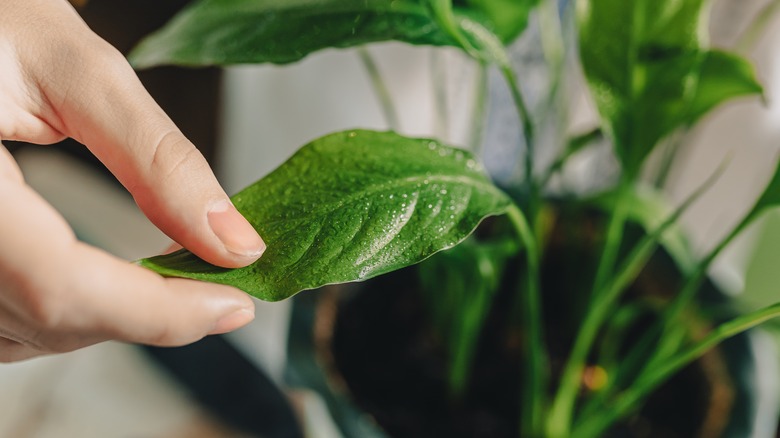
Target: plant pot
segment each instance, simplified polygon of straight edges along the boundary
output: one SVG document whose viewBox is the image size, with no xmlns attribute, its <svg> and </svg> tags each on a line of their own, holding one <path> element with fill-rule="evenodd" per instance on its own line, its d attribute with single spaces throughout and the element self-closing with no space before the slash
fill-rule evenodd
<svg viewBox="0 0 780 438">
<path fill-rule="evenodd" d="M 332 287 L 316 293 L 301 294 L 295 301 L 289 348 L 288 381 L 293 385 L 304 385 L 320 392 L 345 437 L 518 437 L 523 333 L 516 324 L 507 321 L 515 305 L 517 271 L 508 273 L 483 329 L 468 389 L 463 399 L 453 400 L 448 394 L 446 360 L 441 338 L 428 323 L 426 305 L 418 290 L 415 266 L 364 283 Z M 757 367 L 750 335 L 740 335 L 714 349 L 676 375 L 652 395 L 639 412 L 610 430 L 608 437 L 687 437 L 750 436 L 755 427 L 758 396 L 754 383 L 744 377 L 754 375 Z M 578 212 L 557 215 L 543 264 L 543 277 L 545 330 L 552 376 L 559 376 L 587 302 L 578 283 L 591 284 L 589 263 L 602 226 L 603 215 Z M 677 291 L 680 275 L 670 255 L 659 250 L 624 298 L 641 304 L 647 313 L 628 328 L 624 344 L 637 340 L 652 321 L 653 309 L 669 299 L 671 289 Z M 720 309 L 726 300 L 711 283 L 704 286 L 700 300 Z M 693 337 L 713 324 L 701 314 L 690 314 L 685 317 Z M 583 397 L 588 396 L 589 386 L 597 386 L 596 377 L 583 384 Z M 640 235 L 639 227 L 632 227 L 627 234 Z"/>
</svg>

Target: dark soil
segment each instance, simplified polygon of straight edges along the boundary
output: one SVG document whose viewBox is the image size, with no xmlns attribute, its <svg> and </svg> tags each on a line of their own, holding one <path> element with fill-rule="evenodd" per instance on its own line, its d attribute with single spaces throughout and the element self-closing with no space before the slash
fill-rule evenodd
<svg viewBox="0 0 780 438">
<path fill-rule="evenodd" d="M 452 400 L 447 391 L 445 353 L 440 339 L 428 325 L 425 304 L 416 288 L 416 270 L 410 268 L 366 282 L 359 290 L 331 298 L 339 303 L 332 333 L 319 337 L 331 345 L 329 359 L 338 379 L 343 381 L 356 404 L 374 417 L 378 424 L 395 438 L 436 437 L 518 437 L 520 379 L 523 365 L 521 350 L 522 334 L 514 318 L 516 288 L 508 287 L 497 296 L 482 334 L 467 394 L 462 400 Z M 718 354 L 712 353 L 685 369 L 653 395 L 641 412 L 611 430 L 608 437 L 673 437 L 719 436 L 728 413 L 730 398 L 724 391 L 720 371 L 723 366 Z M 544 263 L 543 288 L 545 294 L 546 340 L 552 355 L 550 369 L 555 379 L 563 365 L 583 308 L 582 283 L 591 284 L 585 273 L 591 271 L 591 243 L 580 247 L 563 237 L 553 242 Z M 674 266 L 665 255 L 658 255 L 628 295 L 634 300 L 645 295 L 662 296 L 676 285 Z M 519 274 L 509 272 L 506 284 L 514 284 Z M 559 223 L 556 235 L 565 236 L 566 230 Z M 629 337 L 629 341 L 641 334 L 642 327 L 635 327 L 636 335 Z"/>
</svg>

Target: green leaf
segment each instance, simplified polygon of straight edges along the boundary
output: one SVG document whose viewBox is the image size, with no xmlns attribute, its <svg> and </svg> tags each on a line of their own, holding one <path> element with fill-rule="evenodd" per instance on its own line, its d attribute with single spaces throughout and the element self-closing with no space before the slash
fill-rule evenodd
<svg viewBox="0 0 780 438">
<path fill-rule="evenodd" d="M 691 124 L 719 103 L 736 96 L 760 92 L 760 88 L 747 63 L 736 56 L 706 49 L 702 38 L 705 0 L 582 0 L 578 4 L 581 61 L 605 130 L 613 139 L 617 155 L 626 171 L 635 176 L 644 160 L 659 140 L 678 128 Z"/>
<path fill-rule="evenodd" d="M 220 65 L 247 63 L 270 63 L 283 64 L 298 61 L 312 53 L 327 48 L 345 48 L 376 42 L 395 40 L 417 45 L 452 46 L 469 49 L 452 36 L 452 30 L 442 29 L 434 18 L 430 16 L 427 4 L 430 0 L 265 0 L 198 0 L 183 10 L 161 29 L 144 39 L 129 55 L 130 62 L 139 69 L 166 64 L 193 66 Z M 467 19 L 498 33 L 496 38 L 505 42 L 511 41 L 526 28 L 528 12 L 539 0 L 478 0 L 454 9 L 453 14 L 458 20 Z"/>
<path fill-rule="evenodd" d="M 140 264 L 163 275 L 189 278 L 235 286 L 263 300 L 275 301 L 287 298 L 302 290 L 316 288 L 327 284 L 363 280 L 416 263 L 443 249 L 451 247 L 466 238 L 485 216 L 503 214 L 512 205 L 510 199 L 491 183 L 481 167 L 468 152 L 445 146 L 433 140 L 407 138 L 391 132 L 349 131 L 329 135 L 309 143 L 272 173 L 234 196 L 232 201 L 266 241 L 268 248 L 260 259 L 248 267 L 237 269 L 218 268 L 183 250 L 172 254 L 141 260 Z"/>
<path fill-rule="evenodd" d="M 775 170 L 772 177 L 768 183 L 760 197 L 758 198 L 753 207 L 737 228 L 740 230 L 746 227 L 761 214 L 772 208 L 780 207 L 780 159 L 776 164 Z"/>
<path fill-rule="evenodd" d="M 753 66 L 741 57 L 721 51 L 713 50 L 707 52 L 701 67 L 697 88 L 692 100 L 687 118 L 688 123 L 693 122 L 719 104 L 731 98 L 748 95 L 763 93 L 763 89 L 756 77 Z"/>
<path fill-rule="evenodd" d="M 343 48 L 374 42 L 396 40 L 413 44 L 450 45 L 454 44 L 447 34 L 442 32 L 428 15 L 427 8 L 412 0 L 200 0 L 185 9 L 160 30 L 145 39 L 128 56 L 134 67 L 142 68 L 165 64 L 174 64 L 194 66 L 246 63 L 274 63 L 281 64 L 295 62 L 316 51 L 330 47 Z"/>
</svg>

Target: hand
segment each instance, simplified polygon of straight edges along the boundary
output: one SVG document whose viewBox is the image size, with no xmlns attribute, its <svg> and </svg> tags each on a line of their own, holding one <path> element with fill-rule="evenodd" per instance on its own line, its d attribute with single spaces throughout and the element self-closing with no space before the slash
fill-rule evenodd
<svg viewBox="0 0 780 438">
<path fill-rule="evenodd" d="M 146 215 L 166 234 L 207 261 L 225 267 L 242 267 L 258 259 L 266 245 L 230 202 L 201 155 L 149 96 L 122 55 L 90 30 L 65 0 L 3 0 L 0 4 L 0 139 L 48 144 L 70 136 L 86 145 L 124 184 Z M 254 316 L 254 304 L 246 294 L 230 287 L 162 277 L 79 242 L 60 215 L 25 184 L 19 170 L 8 151 L 0 145 L 0 361 L 13 361 L 48 353 L 69 351 L 109 339 L 165 346 L 180 345 L 196 341 L 206 335 L 227 332 L 248 323 Z"/>
</svg>

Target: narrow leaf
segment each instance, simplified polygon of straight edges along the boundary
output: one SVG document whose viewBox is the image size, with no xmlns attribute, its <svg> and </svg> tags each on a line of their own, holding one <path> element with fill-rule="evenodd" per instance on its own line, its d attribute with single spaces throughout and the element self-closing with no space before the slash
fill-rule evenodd
<svg viewBox="0 0 780 438">
<path fill-rule="evenodd" d="M 763 213 L 769 209 L 780 206 L 780 159 L 776 164 L 774 172 L 761 195 L 757 200 L 752 208 L 742 221 L 731 234 L 737 234 L 744 229 Z"/>
<path fill-rule="evenodd" d="M 275 301 L 287 298 L 302 290 L 315 288 L 327 284 L 363 280 L 421 261 L 438 251 L 451 247 L 466 238 L 485 216 L 503 214 L 511 204 L 509 198 L 492 184 L 480 166 L 468 152 L 448 147 L 432 140 L 407 138 L 391 132 L 350 131 L 328 135 L 305 146 L 278 169 L 232 198 L 237 208 L 259 232 L 269 246 L 266 252 L 255 264 L 239 269 L 226 269 L 213 266 L 184 250 L 172 254 L 141 260 L 140 264 L 163 275 L 190 278 L 235 286 L 263 300 Z"/>
</svg>

